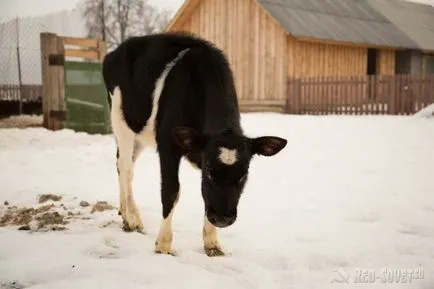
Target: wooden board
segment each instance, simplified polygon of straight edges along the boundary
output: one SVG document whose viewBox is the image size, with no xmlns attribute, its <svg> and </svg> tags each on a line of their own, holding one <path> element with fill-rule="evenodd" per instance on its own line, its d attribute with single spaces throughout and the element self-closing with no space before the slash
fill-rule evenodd
<svg viewBox="0 0 434 289">
<path fill-rule="evenodd" d="M 89 59 L 99 59 L 99 54 L 97 51 L 87 50 L 79 50 L 71 49 L 67 49 L 64 51 L 64 55 L 67 57 L 73 57 Z"/>
<path fill-rule="evenodd" d="M 68 45 L 84 47 L 93 48 L 97 48 L 100 46 L 98 45 L 99 41 L 98 40 L 85 38 L 67 37 L 62 37 L 64 45 Z"/>
</svg>

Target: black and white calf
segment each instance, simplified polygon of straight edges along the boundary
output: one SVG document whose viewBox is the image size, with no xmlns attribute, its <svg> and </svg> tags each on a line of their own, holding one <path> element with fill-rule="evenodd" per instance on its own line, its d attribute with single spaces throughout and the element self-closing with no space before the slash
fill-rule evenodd
<svg viewBox="0 0 434 289">
<path fill-rule="evenodd" d="M 237 217 L 237 206 L 247 179 L 250 161 L 255 154 L 267 156 L 275 155 L 286 146 L 287 140 L 273 136 L 250 138 L 245 136 L 240 125 L 240 116 L 232 72 L 224 54 L 210 43 L 200 38 L 185 34 L 157 34 L 128 39 L 105 57 L 103 64 L 104 79 L 109 93 L 109 101 L 111 109 L 111 123 L 117 146 L 117 165 L 120 189 L 120 211 L 126 231 L 144 231 L 139 213 L 133 197 L 132 187 L 134 163 L 146 146 L 154 146 L 159 154 L 161 179 L 161 195 L 163 219 L 155 246 L 156 253 L 172 254 L 172 219 L 175 206 L 178 200 L 180 187 L 178 173 L 181 158 L 185 157 L 201 171 L 202 175 L 201 189 L 205 207 L 203 234 L 204 249 L 208 256 L 223 255 L 216 233 L 216 227 L 224 228 L 233 224 Z"/>
</svg>

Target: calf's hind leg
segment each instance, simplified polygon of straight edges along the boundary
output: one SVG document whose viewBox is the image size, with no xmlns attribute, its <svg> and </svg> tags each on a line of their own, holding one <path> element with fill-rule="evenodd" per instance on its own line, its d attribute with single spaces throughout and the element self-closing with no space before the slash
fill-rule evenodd
<svg viewBox="0 0 434 289">
<path fill-rule="evenodd" d="M 134 201 L 132 189 L 134 162 L 133 162 L 135 139 L 135 135 L 125 122 L 122 115 L 121 106 L 121 93 L 118 87 L 116 88 L 112 96 L 111 119 L 113 133 L 115 137 L 117 145 L 117 161 L 118 177 L 120 189 L 121 214 L 124 223 L 123 228 L 126 231 L 134 231 L 143 232 L 143 228 L 138 209 Z"/>
<path fill-rule="evenodd" d="M 134 143 L 133 156 L 132 154 L 133 166 L 138 158 L 145 148 L 145 146 L 140 143 L 140 142 L 136 140 Z M 120 210 L 118 211 L 118 215 L 122 215 L 122 213 L 124 209 L 126 201 L 126 200 L 123 194 L 121 192 L 120 201 Z M 116 156 L 118 160 L 119 158 L 119 148 L 117 148 L 117 154 Z M 119 175 L 119 168 L 117 168 L 118 173 Z"/>
</svg>

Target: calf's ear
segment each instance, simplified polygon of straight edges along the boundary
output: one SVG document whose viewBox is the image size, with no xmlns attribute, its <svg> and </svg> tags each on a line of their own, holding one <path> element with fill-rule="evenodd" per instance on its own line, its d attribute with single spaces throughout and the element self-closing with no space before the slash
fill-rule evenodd
<svg viewBox="0 0 434 289">
<path fill-rule="evenodd" d="M 281 151 L 287 144 L 287 140 L 279 137 L 273 136 L 262 136 L 264 137 L 260 137 L 251 139 L 252 149 L 253 153 L 256 154 L 266 156 L 271 156 L 275 155 Z"/>
<path fill-rule="evenodd" d="M 203 137 L 196 132 L 193 128 L 187 127 L 175 127 L 172 131 L 173 136 L 175 139 L 178 145 L 184 149 L 189 150 L 200 150 L 203 146 Z"/>
</svg>

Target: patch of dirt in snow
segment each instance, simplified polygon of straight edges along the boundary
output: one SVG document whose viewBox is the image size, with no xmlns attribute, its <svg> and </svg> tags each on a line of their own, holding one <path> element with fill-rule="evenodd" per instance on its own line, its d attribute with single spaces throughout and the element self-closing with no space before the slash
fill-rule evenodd
<svg viewBox="0 0 434 289">
<path fill-rule="evenodd" d="M 82 207 L 87 207 L 91 205 L 86 201 L 80 201 L 79 205 Z"/>
<path fill-rule="evenodd" d="M 4 118 L 0 119 L 0 128 L 18 128 L 37 127 L 41 127 L 43 124 L 43 116 L 41 115 L 21 115 L 17 116 L 11 116 L 7 118 Z"/>
<path fill-rule="evenodd" d="M 64 216 L 55 211 L 56 212 L 47 212 L 43 214 L 38 216 L 35 218 L 38 222 L 38 229 L 41 229 L 46 227 L 50 225 L 65 225 L 69 223 L 69 221 L 64 220 Z M 56 230 L 64 230 L 67 228 L 63 227 L 55 226 L 51 229 Z"/>
<path fill-rule="evenodd" d="M 78 210 L 73 210 L 76 208 L 68 208 L 63 204 L 55 203 L 62 199 L 60 196 L 52 194 L 46 194 L 40 196 L 37 204 L 31 207 L 19 207 L 15 205 L 10 206 L 6 201 L 4 206 L 0 208 L 0 227 L 18 227 L 18 230 L 29 231 L 36 231 L 40 232 L 49 231 L 63 231 L 69 229 L 65 226 L 76 220 L 90 220 L 91 218 L 85 214 L 93 214 L 96 212 L 103 212 L 109 210 L 114 210 L 115 208 L 106 201 L 99 201 L 94 204 L 91 210 L 87 207 L 91 205 L 85 201 L 80 202 L 77 207 Z M 87 206 L 83 206 L 83 202 L 89 205 Z M 42 204 L 51 201 L 51 203 L 47 204 Z"/>
<path fill-rule="evenodd" d="M 101 212 L 108 210 L 112 210 L 115 208 L 109 204 L 105 201 L 98 201 L 93 207 L 90 213 Z"/>
<path fill-rule="evenodd" d="M 53 202 L 59 201 L 63 198 L 62 197 L 57 195 L 51 194 L 44 194 L 39 197 L 39 202 L 40 204 L 46 202 L 50 200 L 55 201 Z"/>
<path fill-rule="evenodd" d="M 53 210 L 55 204 L 52 204 L 39 207 L 25 207 L 19 208 L 16 206 L 11 206 L 7 208 L 0 218 L 0 227 L 13 226 L 18 226 L 20 230 L 32 230 L 32 226 L 37 230 L 48 229 L 50 226 L 52 230 L 64 230 L 65 228 L 58 225 L 65 225 L 69 223 L 69 222 L 65 220 L 65 216 L 60 214 L 59 212 Z"/>
</svg>

